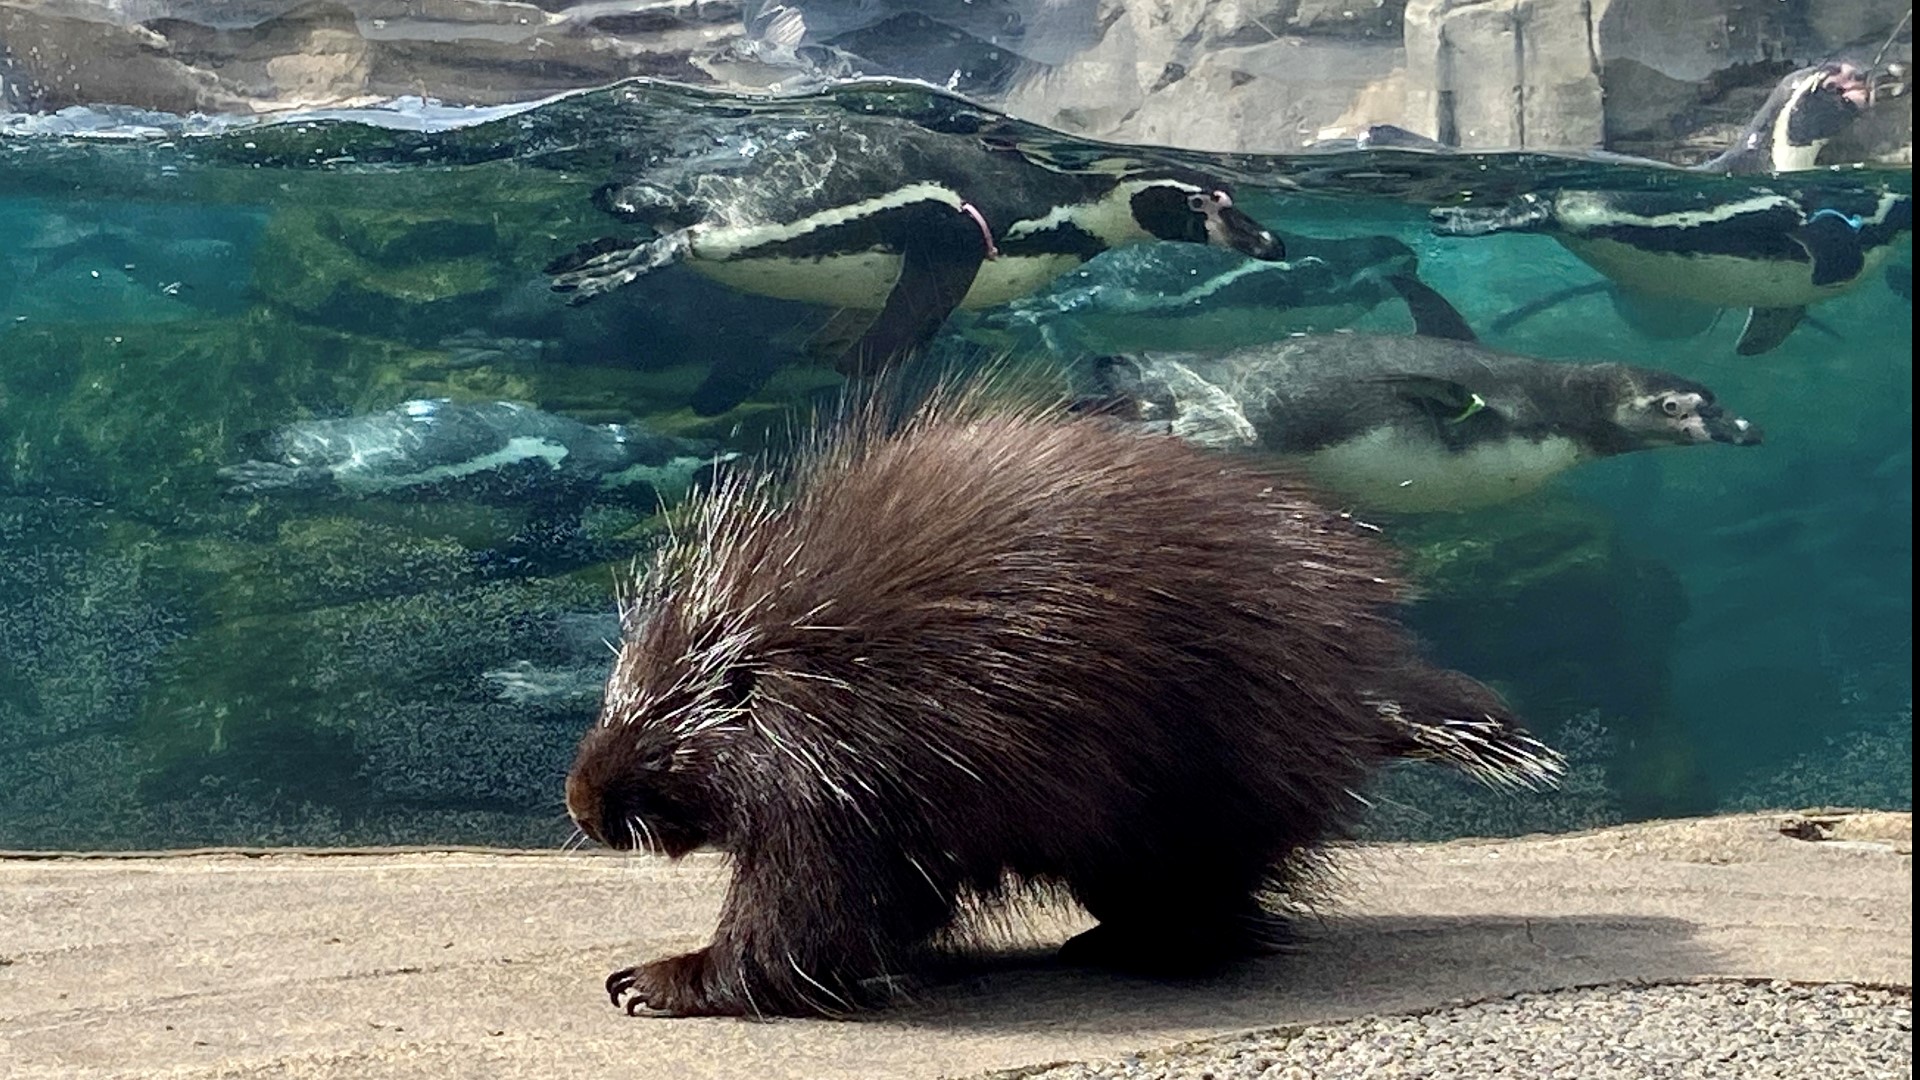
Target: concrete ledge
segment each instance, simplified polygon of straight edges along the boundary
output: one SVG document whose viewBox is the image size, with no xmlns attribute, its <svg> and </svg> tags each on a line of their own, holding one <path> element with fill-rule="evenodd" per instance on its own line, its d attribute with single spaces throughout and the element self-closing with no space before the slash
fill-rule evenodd
<svg viewBox="0 0 1920 1080">
<path fill-rule="evenodd" d="M 704 942 L 727 878 L 721 861 L 470 852 L 224 853 L 136 857 L 0 858 L 0 1055 L 9 1077 L 723 1077 L 888 1078 L 968 1075 L 1043 1062 L 1098 1057 L 1236 1031 L 1433 1008 L 1447 1001 L 1624 981 L 1681 981 L 1719 977 L 1912 986 L 1912 816 L 1838 811 L 1662 822 L 1567 836 L 1358 848 L 1341 855 L 1345 900 L 1311 933 L 1304 949 L 1198 985 L 1147 983 L 1055 970 L 1041 951 L 1078 925 L 1070 913 L 1036 913 L 1017 947 L 907 1007 L 854 1023 L 630 1020 L 607 1005 L 599 984 L 609 969 Z"/>
</svg>

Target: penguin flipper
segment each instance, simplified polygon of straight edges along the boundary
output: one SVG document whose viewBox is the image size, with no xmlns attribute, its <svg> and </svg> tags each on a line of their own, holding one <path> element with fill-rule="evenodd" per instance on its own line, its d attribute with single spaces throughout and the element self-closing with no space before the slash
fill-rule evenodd
<svg viewBox="0 0 1920 1080">
<path fill-rule="evenodd" d="M 569 303 L 578 304 L 625 285 L 654 270 L 678 261 L 692 251 L 690 230 L 679 230 L 636 245 L 623 243 L 616 238 L 604 238 L 582 245 L 573 252 L 552 261 L 544 270 L 552 277 L 551 287 L 555 292 L 569 293 Z"/>
<path fill-rule="evenodd" d="M 1468 322 L 1444 296 L 1413 274 L 1398 274 L 1387 280 L 1403 299 L 1415 323 L 1416 335 L 1469 342 L 1477 342 L 1478 338 Z"/>
<path fill-rule="evenodd" d="M 1778 347 L 1806 316 L 1806 307 L 1780 307 L 1776 308 L 1753 308 L 1736 345 L 1736 353 L 1745 356 L 1760 355 Z"/>
<path fill-rule="evenodd" d="M 1605 279 L 1565 288 L 1536 299 L 1499 318 L 1491 325 L 1490 330 L 1497 334 L 1505 333 L 1522 322 L 1571 300 L 1609 289 L 1612 284 Z"/>
<path fill-rule="evenodd" d="M 988 254 L 975 219 L 941 202 L 928 202 L 926 218 L 902 244 L 901 271 L 880 312 L 859 340 L 844 352 L 835 368 L 848 377 L 868 377 L 878 374 L 930 340 L 965 297 Z"/>
<path fill-rule="evenodd" d="M 1404 373 L 1378 375 L 1372 381 L 1391 387 L 1401 396 L 1415 402 L 1432 404 L 1456 414 L 1471 406 L 1476 395 L 1461 382 L 1434 376 Z"/>
<path fill-rule="evenodd" d="M 1372 381 L 1389 386 L 1402 398 L 1418 407 L 1444 425 L 1457 425 L 1476 415 L 1493 411 L 1484 398 L 1463 383 L 1439 377 L 1419 374 L 1395 373 L 1376 377 Z"/>
<path fill-rule="evenodd" d="M 1808 255 L 1812 263 L 1812 285 L 1829 286 L 1852 280 L 1864 271 L 1865 255 L 1858 224 L 1835 211 L 1828 210 L 1815 213 L 1791 237 Z"/>
</svg>

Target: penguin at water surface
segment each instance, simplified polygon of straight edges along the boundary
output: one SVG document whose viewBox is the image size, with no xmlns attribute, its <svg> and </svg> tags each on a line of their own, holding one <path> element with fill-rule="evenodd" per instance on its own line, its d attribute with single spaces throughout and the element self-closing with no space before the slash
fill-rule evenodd
<svg viewBox="0 0 1920 1080">
<path fill-rule="evenodd" d="M 1284 244 L 1236 205 L 1227 185 L 1203 173 L 1115 156 L 1068 163 L 1030 152 L 1011 139 L 937 132 L 900 118 L 837 113 L 775 123 L 744 121 L 730 134 L 726 151 L 664 163 L 625 183 L 603 186 L 594 199 L 604 211 L 655 230 L 652 239 L 603 238 L 549 263 L 554 288 L 582 301 L 675 262 L 742 291 L 878 314 L 840 359 L 840 370 L 851 375 L 873 374 L 927 342 L 956 308 L 981 308 L 1024 296 L 1112 247 L 1155 240 L 1211 244 L 1267 261 L 1284 257 Z"/>
<path fill-rule="evenodd" d="M 1477 236 L 1500 232 L 1544 232 L 1620 287 L 1616 305 L 1647 307 L 1649 324 L 1659 324 L 1675 302 L 1751 310 L 1735 351 L 1744 356 L 1775 349 L 1805 318 L 1808 306 L 1846 292 L 1885 263 L 1911 228 L 1911 194 L 1828 181 L 1794 186 L 1626 191 L 1568 189 L 1530 193 L 1500 208 L 1451 207 L 1432 210 L 1434 230 L 1444 236 Z M 1691 170 L 1703 174 L 1747 176 L 1813 169 L 1821 150 L 1869 106 L 1873 88 L 1869 75 L 1851 64 L 1835 62 L 1804 68 L 1785 77 L 1729 149 Z M 1530 314 L 1590 289 L 1581 286 L 1527 307 Z"/>
<path fill-rule="evenodd" d="M 1622 364 L 1549 362 L 1495 351 L 1469 342 L 1403 335 L 1334 334 L 1299 337 L 1215 355 L 1153 353 L 1096 358 L 1085 369 L 1078 410 L 1105 413 L 1215 448 L 1294 460 L 1327 489 L 1374 511 L 1411 512 L 1461 510 L 1517 498 L 1579 463 L 1640 450 L 1717 443 L 1747 446 L 1763 441 L 1757 426 L 1724 410 L 1708 387 L 1666 372 Z"/>
</svg>

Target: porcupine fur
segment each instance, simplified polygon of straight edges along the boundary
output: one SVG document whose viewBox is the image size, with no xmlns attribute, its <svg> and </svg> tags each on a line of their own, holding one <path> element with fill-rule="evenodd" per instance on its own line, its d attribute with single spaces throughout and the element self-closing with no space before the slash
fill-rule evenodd
<svg viewBox="0 0 1920 1080">
<path fill-rule="evenodd" d="M 599 720 L 585 737 L 567 781 L 567 807 L 582 831 L 608 845 L 679 856 L 706 845 L 730 855 L 733 878 L 710 946 L 615 973 L 607 981 L 614 1002 L 675 1015 L 836 1015 L 874 1002 L 869 986 L 915 969 L 968 905 L 1001 897 L 1010 882 L 1064 891 L 1099 922 L 1064 948 L 1065 959 L 1167 974 L 1201 971 L 1281 941 L 1285 924 L 1266 901 L 1312 884 L 1314 855 L 1348 833 L 1363 805 L 1358 793 L 1382 763 L 1407 756 L 1442 759 L 1496 786 L 1546 786 L 1562 768 L 1557 755 L 1519 730 L 1492 690 L 1423 660 L 1391 610 L 1402 593 L 1387 546 L 1288 476 L 1166 438 L 1032 408 L 992 410 L 966 394 L 948 394 L 901 423 L 845 422 L 800 457 L 787 484 L 737 471 L 708 492 L 623 603 L 624 636 Z"/>
</svg>

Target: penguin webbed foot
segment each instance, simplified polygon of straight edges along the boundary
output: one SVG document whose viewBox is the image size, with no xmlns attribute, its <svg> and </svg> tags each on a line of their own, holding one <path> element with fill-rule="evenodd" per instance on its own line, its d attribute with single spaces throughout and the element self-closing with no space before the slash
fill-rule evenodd
<svg viewBox="0 0 1920 1080">
<path fill-rule="evenodd" d="M 569 293 L 569 303 L 579 303 L 627 284 L 652 271 L 682 259 L 690 249 L 689 235 L 683 229 L 637 245 L 611 236 L 591 241 L 549 263 L 544 271 L 552 278 L 551 287 L 554 292 Z"/>
</svg>

